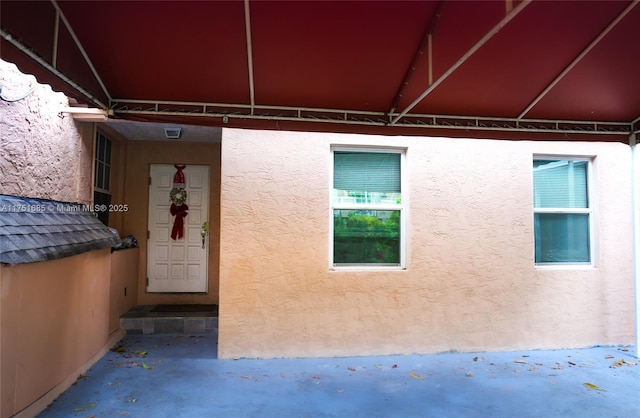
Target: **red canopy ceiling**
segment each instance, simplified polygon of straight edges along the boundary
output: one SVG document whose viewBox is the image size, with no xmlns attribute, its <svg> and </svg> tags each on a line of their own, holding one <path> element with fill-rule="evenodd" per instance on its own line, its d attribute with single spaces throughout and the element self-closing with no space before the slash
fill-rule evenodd
<svg viewBox="0 0 640 418">
<path fill-rule="evenodd" d="M 629 134 L 640 129 L 640 6 L 637 1 L 279 1 L 62 1 L 32 2 L 3 0 L 0 4 L 2 38 L 0 56 L 81 102 L 112 109 L 114 118 L 224 126 L 408 134 L 511 138 L 584 138 L 627 141 Z"/>
</svg>

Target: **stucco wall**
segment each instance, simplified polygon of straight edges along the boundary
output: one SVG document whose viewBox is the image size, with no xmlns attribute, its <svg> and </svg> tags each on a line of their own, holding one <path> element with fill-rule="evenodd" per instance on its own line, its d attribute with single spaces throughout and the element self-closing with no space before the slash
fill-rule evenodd
<svg viewBox="0 0 640 418">
<path fill-rule="evenodd" d="M 311 133 L 224 130 L 222 144 L 219 357 L 327 356 L 568 347 L 631 343 L 633 334 L 633 292 L 631 250 L 630 171 L 629 148 L 623 144 L 547 142 L 519 142 L 430 138 L 385 137 Z M 330 271 L 328 262 L 331 146 L 336 144 L 406 147 L 408 185 L 407 268 L 403 271 Z M 594 156 L 594 195 L 597 247 L 595 268 L 534 268 L 532 155 L 541 154 Z"/>
<path fill-rule="evenodd" d="M 110 257 L 109 248 L 53 261 L 12 266 L 0 266 L 0 285 L 2 300 L 0 316 L 2 378 L 1 407 L 1 417 L 8 417 L 28 406 L 70 377 L 75 380 L 84 365 L 97 355 L 106 352 L 109 340 L 109 291 Z"/>
<path fill-rule="evenodd" d="M 68 98 L 62 93 L 53 92 L 49 86 L 37 84 L 34 77 L 20 73 L 14 64 L 0 60 L 0 81 L 3 97 L 11 99 L 20 97 L 32 87 L 37 86 L 33 93 L 21 100 L 13 102 L 0 101 L 0 193 L 90 204 L 92 197 L 92 165 L 93 123 L 77 123 L 68 115 L 61 117 L 60 112 L 62 108 L 69 106 Z"/>
<path fill-rule="evenodd" d="M 219 240 L 218 234 L 220 221 L 219 211 L 220 203 L 220 142 L 194 142 L 188 143 L 161 141 L 146 141 L 132 140 L 127 143 L 126 183 L 125 202 L 129 208 L 124 219 L 124 230 L 136 236 L 140 247 L 138 262 L 138 303 L 142 305 L 151 304 L 205 304 L 218 303 L 218 274 Z M 147 251 L 148 203 L 149 187 L 148 183 L 150 164 L 188 164 L 208 165 L 210 169 L 209 223 L 210 227 L 209 244 L 208 292 L 204 294 L 177 294 L 147 293 L 146 289 Z"/>
</svg>

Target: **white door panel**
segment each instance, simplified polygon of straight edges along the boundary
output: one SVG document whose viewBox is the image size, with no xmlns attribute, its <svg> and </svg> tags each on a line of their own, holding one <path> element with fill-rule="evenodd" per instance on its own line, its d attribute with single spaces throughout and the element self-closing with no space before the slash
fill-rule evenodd
<svg viewBox="0 0 640 418">
<path fill-rule="evenodd" d="M 170 213 L 170 194 L 176 169 L 173 165 L 151 164 L 150 173 L 151 183 L 149 189 L 148 231 L 147 262 L 148 292 L 207 292 L 208 246 L 208 235 L 205 239 L 204 248 L 201 233 L 202 224 L 208 220 L 209 206 L 209 166 L 187 165 L 184 170 L 187 195 L 188 214 L 184 220 L 184 237 L 176 240 L 171 239 L 174 217 Z"/>
</svg>

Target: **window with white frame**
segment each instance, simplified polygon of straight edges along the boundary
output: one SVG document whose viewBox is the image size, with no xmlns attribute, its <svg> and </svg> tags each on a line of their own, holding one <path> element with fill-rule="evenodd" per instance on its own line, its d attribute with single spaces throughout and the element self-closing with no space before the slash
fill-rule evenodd
<svg viewBox="0 0 640 418">
<path fill-rule="evenodd" d="M 535 263 L 540 265 L 551 264 L 590 264 L 592 260 L 592 211 L 589 191 L 590 161 L 586 159 L 535 158 L 533 162 L 534 198 Z"/>
<path fill-rule="evenodd" d="M 104 207 L 108 208 L 111 203 L 111 192 L 110 188 L 111 170 L 111 140 L 101 133 L 99 131 L 96 135 L 95 147 L 94 170 L 94 208 Z M 109 210 L 99 210 L 95 212 L 97 217 L 106 225 L 108 225 L 109 217 Z"/>
<path fill-rule="evenodd" d="M 336 267 L 363 266 L 383 266 L 404 267 L 404 203 L 402 193 L 402 171 L 404 156 L 403 150 L 354 150 L 337 148 L 332 150 L 333 158 L 333 179 L 331 203 L 332 214 L 331 255 L 331 266 Z"/>
</svg>

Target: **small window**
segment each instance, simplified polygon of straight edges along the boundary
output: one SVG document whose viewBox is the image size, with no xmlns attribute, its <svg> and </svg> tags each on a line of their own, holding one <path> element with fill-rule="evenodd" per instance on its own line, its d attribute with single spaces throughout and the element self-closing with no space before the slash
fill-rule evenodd
<svg viewBox="0 0 640 418">
<path fill-rule="evenodd" d="M 549 264 L 591 264 L 592 260 L 591 228 L 592 214 L 589 192 L 589 183 L 590 161 L 581 159 L 533 159 L 534 193 L 535 263 L 540 265 Z"/>
<path fill-rule="evenodd" d="M 111 203 L 111 193 L 110 189 L 111 171 L 111 152 L 112 144 L 110 139 L 98 132 L 96 136 L 95 148 L 94 171 L 94 208 L 96 216 L 106 225 L 108 225 L 109 215 L 108 207 Z"/>
<path fill-rule="evenodd" d="M 332 267 L 367 266 L 404 266 L 404 205 L 402 193 L 402 170 L 403 152 L 394 150 L 364 151 L 336 150 L 333 153 L 332 221 L 331 261 Z"/>
</svg>

